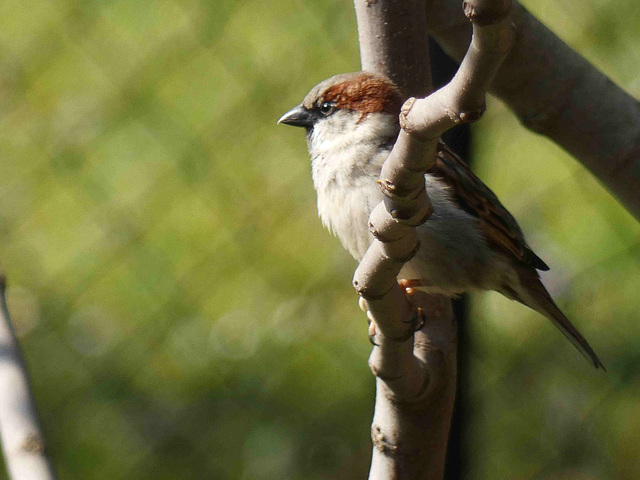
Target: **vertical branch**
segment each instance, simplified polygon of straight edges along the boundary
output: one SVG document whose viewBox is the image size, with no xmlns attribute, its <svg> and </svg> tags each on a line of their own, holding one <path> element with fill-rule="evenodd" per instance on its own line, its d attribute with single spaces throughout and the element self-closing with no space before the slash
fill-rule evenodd
<svg viewBox="0 0 640 480">
<path fill-rule="evenodd" d="M 362 69 L 383 74 L 403 89 L 407 95 L 420 97 L 428 95 L 432 90 L 428 43 L 426 10 L 423 0 L 355 0 L 355 5 L 358 27 Z"/>
<path fill-rule="evenodd" d="M 424 326 L 414 336 L 411 309 L 396 280 L 402 266 L 411 259 L 420 246 L 416 227 L 427 221 L 433 209 L 425 188 L 424 174 L 434 165 L 438 138 L 456 124 L 473 121 L 481 116 L 485 108 L 485 92 L 512 44 L 512 33 L 507 17 L 510 7 L 509 0 L 468 0 L 463 3 L 466 16 L 473 22 L 473 40 L 457 74 L 447 86 L 424 98 L 407 100 L 400 115 L 401 133 L 382 169 L 379 182 L 386 198 L 371 214 L 370 227 L 375 239 L 361 261 L 354 275 L 354 286 L 363 299 L 370 318 L 377 330 L 376 341 L 369 363 L 376 378 L 376 403 L 372 429 L 373 451 L 370 479 L 443 479 L 447 440 L 455 396 L 457 360 L 455 328 L 450 300 L 437 295 L 414 295 L 427 317 Z M 417 42 L 417 51 L 428 48 L 425 26 L 426 12 L 419 3 L 394 0 L 355 0 L 360 37 L 363 68 L 385 74 L 407 91 L 430 92 L 431 84 L 427 51 L 421 59 L 415 56 L 412 42 Z M 407 78 L 417 72 L 426 78 Z"/>
<path fill-rule="evenodd" d="M 412 311 L 395 279 L 403 265 L 415 252 L 418 246 L 415 228 L 431 214 L 432 209 L 424 188 L 424 173 L 436 158 L 435 142 L 422 143 L 402 133 L 387 163 L 395 173 L 406 173 L 405 165 L 409 163 L 415 168 L 404 183 L 405 193 L 418 191 L 420 200 L 404 216 L 414 220 L 398 224 L 388 212 L 394 206 L 380 204 L 371 217 L 371 224 L 376 225 L 377 235 L 396 242 L 375 242 L 361 263 L 355 276 L 354 284 L 364 299 L 377 329 L 376 346 L 368 362 L 376 378 L 376 399 L 372 431 L 373 449 L 370 480 L 386 479 L 442 478 L 449 430 L 455 395 L 457 365 L 455 325 L 449 299 L 441 297 L 423 295 L 419 304 L 429 319 L 415 339 L 410 322 Z M 426 23 L 426 8 L 417 0 L 356 0 L 355 4 L 363 69 L 383 74 L 392 80 L 408 95 L 422 97 L 432 93 L 432 84 Z M 393 190 L 395 174 L 385 185 Z M 391 245 L 400 245 L 389 252 Z M 391 177 L 383 174 L 380 179 Z"/>
<path fill-rule="evenodd" d="M 464 475 L 468 453 L 465 447 L 464 437 L 467 418 L 469 397 L 468 393 L 470 360 L 469 351 L 470 346 L 468 318 L 469 312 L 469 296 L 465 294 L 453 301 L 453 309 L 457 327 L 457 380 L 455 400 L 449 435 L 445 468 L 447 480 L 461 480 Z M 457 70 L 458 64 L 444 53 L 441 47 L 431 37 L 429 41 L 431 66 L 434 88 L 438 89 L 450 82 Z M 463 124 L 449 130 L 443 134 L 442 139 L 467 165 L 471 166 L 470 150 L 472 139 L 470 124 Z"/>
<path fill-rule="evenodd" d="M 370 479 L 421 478 L 442 478 L 451 416 L 455 397 L 456 369 L 455 327 L 449 300 L 424 295 L 420 305 L 429 318 L 415 342 L 411 325 L 407 322 L 412 312 L 395 279 L 401 267 L 418 246 L 414 227 L 431 214 L 431 206 L 424 190 L 423 174 L 435 159 L 435 143 L 422 144 L 401 133 L 401 138 L 387 164 L 395 166 L 395 171 L 401 172 L 403 165 L 394 162 L 394 158 L 407 163 L 409 156 L 414 166 L 419 166 L 406 189 L 421 191 L 423 204 L 407 215 L 417 218 L 417 223 L 402 225 L 394 222 L 382 204 L 376 210 L 371 220 L 380 236 L 384 230 L 388 240 L 390 232 L 380 225 L 387 221 L 387 226 L 399 230 L 392 238 L 405 246 L 386 258 L 400 258 L 397 262 L 391 261 L 385 275 L 381 275 L 374 258 L 372 272 L 377 278 L 365 277 L 362 284 L 368 291 L 360 290 L 378 330 L 376 339 L 378 346 L 373 349 L 369 364 L 376 377 L 376 400 L 372 431 L 373 449 Z M 432 92 L 432 84 L 426 23 L 426 8 L 417 0 L 355 0 L 362 69 L 383 74 L 392 80 L 408 95 L 422 97 Z M 369 252 L 356 273 L 357 278 L 372 257 Z M 390 243 L 374 243 L 371 252 Z M 379 300 L 375 298 L 390 287 L 392 291 Z M 380 288 L 370 292 L 376 281 L 382 281 Z M 399 399 L 409 400 L 402 404 Z M 434 348 L 423 348 L 426 344 Z"/>
<path fill-rule="evenodd" d="M 44 451 L 44 437 L 41 431 L 25 364 L 13 328 L 6 301 L 5 290 L 5 278 L 0 273 L 0 434 L 7 466 L 12 480 L 54 480 L 55 476 L 53 468 Z"/>
</svg>

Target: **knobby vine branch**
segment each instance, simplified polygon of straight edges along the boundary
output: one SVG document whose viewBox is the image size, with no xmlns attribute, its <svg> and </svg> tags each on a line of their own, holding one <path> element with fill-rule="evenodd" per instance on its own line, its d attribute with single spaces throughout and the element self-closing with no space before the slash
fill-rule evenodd
<svg viewBox="0 0 640 480">
<path fill-rule="evenodd" d="M 382 170 L 379 182 L 386 199 L 371 213 L 370 226 L 375 239 L 354 273 L 354 284 L 376 329 L 376 343 L 368 363 L 376 377 L 376 404 L 372 428 L 373 452 L 370 479 L 438 479 L 443 477 L 447 440 L 455 395 L 456 373 L 456 337 L 450 300 L 434 295 L 414 295 L 428 319 L 414 336 L 412 319 L 415 314 L 396 278 L 402 267 L 419 248 L 416 227 L 427 221 L 433 210 L 425 187 L 424 174 L 435 163 L 437 142 L 442 134 L 454 125 L 479 119 L 485 108 L 485 94 L 513 42 L 513 31 L 509 18 L 510 2 L 502 0 L 467 0 L 463 5 L 465 14 L 474 26 L 472 40 L 458 72 L 447 86 L 423 98 L 411 98 L 405 102 L 400 116 L 401 132 Z M 355 0 L 363 69 L 385 74 L 409 92 L 430 93 L 431 85 L 426 33 L 427 11 L 419 2 L 391 0 L 365 1 Z"/>
<path fill-rule="evenodd" d="M 546 136 L 577 159 L 601 181 L 636 218 L 640 221 L 640 195 L 636 192 L 640 177 L 640 102 L 613 82 L 578 53 L 572 49 L 515 0 L 509 18 L 515 29 L 515 41 L 512 50 L 503 63 L 490 87 L 490 92 L 502 99 L 518 117 L 524 126 L 535 132 Z M 429 14 L 427 21 L 427 30 L 451 57 L 460 61 L 466 53 L 471 34 L 469 23 L 460 9 L 458 0 L 428 0 Z"/>
</svg>

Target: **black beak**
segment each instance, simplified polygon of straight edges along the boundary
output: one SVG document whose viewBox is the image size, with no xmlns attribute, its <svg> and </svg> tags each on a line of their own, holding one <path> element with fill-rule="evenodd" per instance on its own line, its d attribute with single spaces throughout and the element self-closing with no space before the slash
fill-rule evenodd
<svg viewBox="0 0 640 480">
<path fill-rule="evenodd" d="M 285 114 L 278 120 L 277 124 L 284 124 L 294 126 L 309 128 L 313 127 L 316 120 L 314 113 L 301 105 L 299 105 L 294 108 Z"/>
</svg>

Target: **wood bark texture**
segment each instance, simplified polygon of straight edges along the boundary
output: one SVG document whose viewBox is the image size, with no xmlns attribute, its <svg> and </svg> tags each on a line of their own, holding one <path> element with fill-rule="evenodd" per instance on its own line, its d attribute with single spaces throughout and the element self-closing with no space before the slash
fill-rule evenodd
<svg viewBox="0 0 640 480">
<path fill-rule="evenodd" d="M 448 435 L 455 396 L 456 374 L 456 331 L 450 300 L 442 296 L 413 293 L 411 306 L 396 279 L 399 271 L 420 247 L 415 228 L 428 220 L 433 208 L 425 189 L 424 174 L 435 162 L 437 142 L 443 132 L 457 124 L 478 119 L 484 110 L 486 91 L 513 42 L 512 27 L 508 17 L 510 3 L 503 0 L 469 0 L 458 6 L 473 24 L 473 39 L 457 74 L 447 86 L 425 97 L 432 90 L 428 55 L 427 20 L 429 12 L 419 0 L 355 0 L 363 69 L 385 74 L 406 91 L 424 98 L 411 97 L 403 106 L 400 121 L 402 129 L 394 147 L 383 167 L 379 181 L 386 199 L 371 212 L 370 226 L 375 239 L 354 274 L 354 286 L 364 300 L 364 307 L 375 329 L 375 345 L 368 363 L 376 377 L 376 404 L 372 428 L 373 452 L 369 479 L 443 479 Z M 414 334 L 415 305 L 419 305 L 426 317 L 424 325 Z"/>
<path fill-rule="evenodd" d="M 640 103 L 568 46 L 516 1 L 509 17 L 515 28 L 515 42 L 513 48 L 499 70 L 489 90 L 507 103 L 525 126 L 535 132 L 546 136 L 576 158 L 600 180 L 636 218 L 640 221 L 640 195 L 636 192 L 640 177 Z M 452 58 L 461 61 L 467 50 L 471 36 L 471 27 L 460 9 L 458 0 L 426 0 L 429 10 L 428 31 Z"/>
<path fill-rule="evenodd" d="M 56 478 L 51 463 L 46 455 L 44 438 L 37 415 L 26 367 L 12 325 L 5 294 L 5 278 L 0 274 L 0 435 L 7 467 L 11 480 L 52 480 Z"/>
</svg>

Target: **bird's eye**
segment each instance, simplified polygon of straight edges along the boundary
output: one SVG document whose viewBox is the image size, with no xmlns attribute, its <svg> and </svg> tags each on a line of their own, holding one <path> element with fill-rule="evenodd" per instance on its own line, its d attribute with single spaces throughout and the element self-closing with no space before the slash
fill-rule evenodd
<svg viewBox="0 0 640 480">
<path fill-rule="evenodd" d="M 323 102 L 320 106 L 320 111 L 323 115 L 327 116 L 331 114 L 335 109 L 335 104 L 331 102 Z"/>
</svg>

